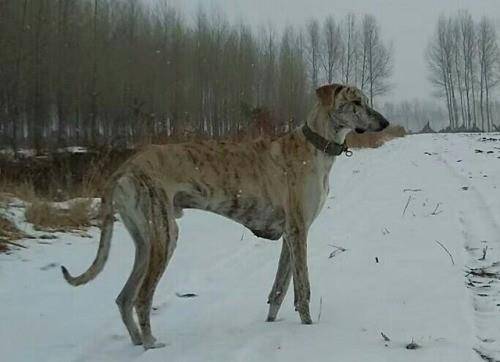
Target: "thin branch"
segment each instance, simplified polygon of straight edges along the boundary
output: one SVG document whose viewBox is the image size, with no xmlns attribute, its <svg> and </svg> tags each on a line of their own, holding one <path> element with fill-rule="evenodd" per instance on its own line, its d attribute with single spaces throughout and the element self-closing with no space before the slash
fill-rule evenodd
<svg viewBox="0 0 500 362">
<path fill-rule="evenodd" d="M 434 210 L 431 214 L 431 215 L 435 216 L 443 212 L 442 210 L 438 212 L 437 211 L 439 208 L 441 204 L 442 203 L 438 202 Z"/>
<path fill-rule="evenodd" d="M 391 341 L 389 337 L 382 332 L 381 333 L 382 338 L 383 336 L 384 341 L 388 342 Z"/>
<path fill-rule="evenodd" d="M 345 248 L 333 245 L 330 244 L 330 246 L 334 248 L 335 250 L 330 253 L 329 257 L 330 259 L 336 256 L 338 254 L 347 251 Z"/>
<path fill-rule="evenodd" d="M 421 346 L 414 342 L 413 338 L 412 341 L 412 342 L 406 346 L 406 349 L 411 350 L 415 350 L 421 348 Z"/>
<path fill-rule="evenodd" d="M 487 246 L 483 248 L 483 254 L 481 258 L 477 260 L 481 261 L 484 261 L 486 259 L 487 249 L 488 251 L 488 246 Z"/>
<path fill-rule="evenodd" d="M 194 298 L 198 296 L 196 293 L 176 293 L 178 292 L 175 293 L 177 297 L 182 298 Z"/>
<path fill-rule="evenodd" d="M 320 301 L 319 310 L 317 323 L 319 324 L 321 319 L 322 309 L 323 299 L 324 298 L 320 297 Z"/>
<path fill-rule="evenodd" d="M 412 199 L 412 196 L 410 195 L 407 202 L 402 214 L 402 216 L 404 216 L 410 203 Z"/>
<path fill-rule="evenodd" d="M 434 241 L 441 246 L 446 252 L 449 256 L 451 260 L 453 266 L 454 265 L 455 265 L 453 257 L 446 247 L 440 242 L 436 240 Z"/>
<path fill-rule="evenodd" d="M 11 245 L 22 248 L 27 249 L 27 247 L 17 243 L 10 241 L 9 241 L 5 239 L 0 239 L 0 243 L 1 242 Z"/>
</svg>

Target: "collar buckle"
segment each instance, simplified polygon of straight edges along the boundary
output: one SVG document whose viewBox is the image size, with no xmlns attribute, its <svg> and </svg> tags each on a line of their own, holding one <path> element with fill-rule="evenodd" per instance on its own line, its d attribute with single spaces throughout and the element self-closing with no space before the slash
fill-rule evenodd
<svg viewBox="0 0 500 362">
<path fill-rule="evenodd" d="M 302 128 L 302 131 L 307 141 L 312 144 L 315 148 L 324 153 L 330 156 L 339 156 L 344 153 L 348 157 L 352 157 L 353 152 L 349 150 L 347 144 L 344 142 L 343 144 L 339 144 L 333 141 L 326 139 L 312 130 L 306 123 Z"/>
</svg>

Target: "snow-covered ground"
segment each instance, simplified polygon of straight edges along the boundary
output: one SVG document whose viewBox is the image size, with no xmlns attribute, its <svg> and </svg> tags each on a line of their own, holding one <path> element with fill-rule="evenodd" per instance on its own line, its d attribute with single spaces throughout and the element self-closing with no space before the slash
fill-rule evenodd
<svg viewBox="0 0 500 362">
<path fill-rule="evenodd" d="M 310 326 L 301 325 L 293 306 L 293 290 L 288 293 L 277 322 L 265 323 L 267 295 L 272 285 L 281 244 L 256 238 L 234 222 L 206 213 L 190 211 L 179 221 L 181 233 L 177 250 L 154 298 L 153 329 L 159 340 L 168 343 L 166 348 L 146 352 L 131 345 L 114 302 L 131 269 L 134 248 L 121 223 L 116 223 L 112 251 L 108 264 L 97 280 L 83 287 L 73 288 L 64 282 L 58 266 L 63 263 L 75 274 L 87 268 L 97 249 L 98 229 L 89 230 L 92 238 L 61 234 L 57 240 L 25 241 L 29 248 L 0 256 L 0 361 L 339 361 L 343 362 L 416 361 L 469 362 L 482 360 L 476 351 L 495 360 L 500 360 L 500 280 L 489 274 L 500 270 L 494 263 L 500 261 L 500 135 L 488 134 L 496 140 L 481 141 L 481 135 L 420 135 L 392 141 L 379 149 L 355 151 L 353 158 L 340 157 L 334 166 L 331 179 L 332 191 L 323 211 L 313 226 L 309 239 L 309 261 L 312 290 L 311 311 L 316 323 Z M 196 298 L 178 298 L 175 293 L 196 292 Z M 422 347 L 415 350 L 405 348 L 412 341 Z M 20 219 L 21 209 L 13 208 L 14 217 Z M 336 250 L 331 244 L 347 250 L 329 255 Z M 382 333 L 391 339 L 385 342 Z"/>
</svg>

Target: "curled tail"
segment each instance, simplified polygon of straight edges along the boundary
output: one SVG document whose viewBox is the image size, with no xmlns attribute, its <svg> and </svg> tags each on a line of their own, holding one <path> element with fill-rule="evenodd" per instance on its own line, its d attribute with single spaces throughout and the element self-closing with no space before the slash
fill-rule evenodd
<svg viewBox="0 0 500 362">
<path fill-rule="evenodd" d="M 113 188 L 111 187 L 106 190 L 105 197 L 102 198 L 101 209 L 101 216 L 102 220 L 100 240 L 99 247 L 95 258 L 92 264 L 85 272 L 80 275 L 75 277 L 71 276 L 67 269 L 63 266 L 61 266 L 62 272 L 65 279 L 68 283 L 74 286 L 78 286 L 86 283 L 94 279 L 103 269 L 109 255 L 114 222 L 113 201 Z"/>
</svg>

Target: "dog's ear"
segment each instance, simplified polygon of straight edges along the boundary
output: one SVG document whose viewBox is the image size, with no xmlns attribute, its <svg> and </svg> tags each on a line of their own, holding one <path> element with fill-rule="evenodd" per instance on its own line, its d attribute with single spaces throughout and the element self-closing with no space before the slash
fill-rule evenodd
<svg viewBox="0 0 500 362">
<path fill-rule="evenodd" d="M 343 86 L 339 84 L 329 84 L 316 89 L 316 94 L 318 98 L 323 106 L 333 106 L 335 96 L 341 91 L 344 86 Z"/>
</svg>

